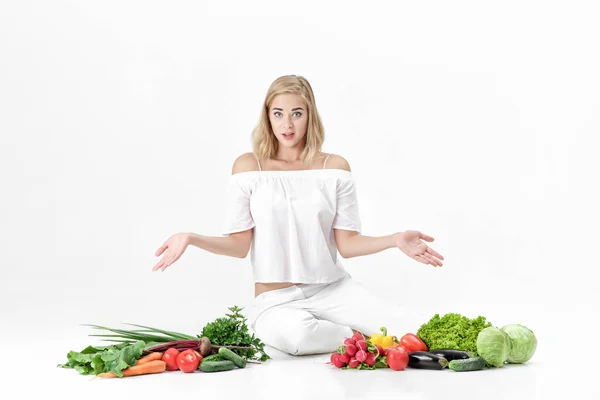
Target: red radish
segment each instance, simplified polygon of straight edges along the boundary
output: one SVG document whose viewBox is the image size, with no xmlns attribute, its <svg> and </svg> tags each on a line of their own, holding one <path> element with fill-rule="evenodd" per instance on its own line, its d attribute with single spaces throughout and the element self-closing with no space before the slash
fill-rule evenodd
<svg viewBox="0 0 600 400">
<path fill-rule="evenodd" d="M 352 336 L 352 340 L 353 339 L 356 341 L 360 340 L 364 340 L 365 339 L 364 335 L 361 335 L 363 334 L 356 332 L 358 333 L 356 333 Z"/>
<path fill-rule="evenodd" d="M 367 356 L 364 362 L 370 367 L 374 365 L 376 361 L 376 356 L 372 353 L 367 353 Z"/>
<path fill-rule="evenodd" d="M 350 357 L 348 354 L 344 353 L 345 354 L 339 354 L 339 355 L 338 359 L 344 363 L 345 364 L 349 363 Z"/>
<path fill-rule="evenodd" d="M 337 353 L 336 353 L 332 355 L 332 360 L 333 364 L 338 368 L 341 368 L 345 366 L 347 364 L 341 360 L 340 357 L 341 355 Z"/>
<path fill-rule="evenodd" d="M 359 350 L 355 355 L 355 357 L 359 362 L 363 362 L 366 360 L 367 356 L 367 352 L 363 350 Z"/>
<path fill-rule="evenodd" d="M 334 361 L 334 357 L 335 357 L 339 354 L 337 353 L 332 353 L 330 357 L 330 361 L 333 365 Z"/>
<path fill-rule="evenodd" d="M 362 340 L 358 340 L 356 343 L 357 348 L 361 350 L 367 351 L 368 349 L 368 343 L 366 341 Z"/>
<path fill-rule="evenodd" d="M 355 357 L 351 357 L 349 362 L 348 364 L 350 368 L 357 368 L 360 363 Z"/>
<path fill-rule="evenodd" d="M 346 338 L 344 341 L 344 345 L 350 345 L 348 344 L 355 345 L 356 341 L 355 339 L 351 338 Z"/>
<path fill-rule="evenodd" d="M 347 354 L 352 357 L 353 356 L 355 355 L 358 350 L 358 348 L 353 344 L 348 344 L 345 346 L 346 350 L 346 354 Z"/>
<path fill-rule="evenodd" d="M 376 347 L 378 352 L 374 354 L 378 355 L 379 354 L 384 355 L 384 351 L 381 345 L 376 344 L 375 347 Z"/>
</svg>

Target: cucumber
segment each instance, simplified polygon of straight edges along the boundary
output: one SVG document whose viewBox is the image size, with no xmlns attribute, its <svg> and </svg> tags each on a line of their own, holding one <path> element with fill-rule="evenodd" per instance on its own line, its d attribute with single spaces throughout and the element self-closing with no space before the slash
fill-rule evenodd
<svg viewBox="0 0 600 400">
<path fill-rule="evenodd" d="M 465 359 L 458 359 L 450 361 L 448 366 L 451 370 L 459 372 L 464 371 L 474 371 L 483 369 L 485 366 L 485 361 L 480 357 L 473 357 Z"/>
<path fill-rule="evenodd" d="M 214 354 L 203 358 L 203 361 L 222 361 L 227 359 L 225 358 L 219 354 Z"/>
<path fill-rule="evenodd" d="M 244 368 L 246 365 L 246 360 L 231 350 L 227 348 L 223 347 L 220 347 L 217 353 L 226 359 L 232 361 L 236 366 L 240 368 Z"/>
<path fill-rule="evenodd" d="M 209 361 L 203 360 L 200 364 L 199 369 L 204 372 L 216 372 L 232 370 L 236 367 L 234 363 L 230 360 L 216 361 Z"/>
</svg>

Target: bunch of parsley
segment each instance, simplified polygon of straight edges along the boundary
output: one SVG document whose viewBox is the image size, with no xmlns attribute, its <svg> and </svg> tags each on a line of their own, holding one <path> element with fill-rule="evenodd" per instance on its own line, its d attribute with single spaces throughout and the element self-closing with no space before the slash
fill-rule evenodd
<svg viewBox="0 0 600 400">
<path fill-rule="evenodd" d="M 218 318 L 214 321 L 207 324 L 203 329 L 199 337 L 207 336 L 213 345 L 232 346 L 251 346 L 253 349 L 240 349 L 232 348 L 231 350 L 243 357 L 249 360 L 254 360 L 265 361 L 272 358 L 264 352 L 264 343 L 258 338 L 248 332 L 247 319 L 239 312 L 243 309 L 236 306 L 227 308 L 232 312 L 225 317 Z"/>
<path fill-rule="evenodd" d="M 426 323 L 421 326 L 417 332 L 417 336 L 423 340 L 429 350 L 444 349 L 454 349 L 477 353 L 477 348 L 476 343 L 479 332 L 487 327 L 492 326 L 491 322 L 486 322 L 486 317 L 480 316 L 474 319 L 470 319 L 457 313 L 448 313 L 441 317 L 437 313 Z"/>
</svg>

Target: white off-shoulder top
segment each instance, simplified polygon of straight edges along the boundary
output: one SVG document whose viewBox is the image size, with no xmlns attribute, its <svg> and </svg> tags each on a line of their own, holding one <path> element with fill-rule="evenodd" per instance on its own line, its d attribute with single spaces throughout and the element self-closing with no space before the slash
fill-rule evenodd
<svg viewBox="0 0 600 400">
<path fill-rule="evenodd" d="M 356 185 L 351 172 L 341 169 L 324 169 L 273 171 L 250 171 L 233 174 L 229 178 L 227 198 L 225 229 L 221 232 L 224 236 L 254 228 L 251 250 L 251 262 L 254 282 L 330 283 L 348 274 L 339 259 L 333 228 L 361 232 Z"/>
</svg>

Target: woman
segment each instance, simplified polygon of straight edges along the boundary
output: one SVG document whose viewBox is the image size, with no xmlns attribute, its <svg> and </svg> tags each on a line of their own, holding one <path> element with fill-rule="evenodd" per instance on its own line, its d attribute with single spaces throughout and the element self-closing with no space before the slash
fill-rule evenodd
<svg viewBox="0 0 600 400">
<path fill-rule="evenodd" d="M 326 353 L 332 351 L 354 332 L 370 334 L 384 325 L 397 330 L 402 328 L 404 313 L 399 307 L 384 303 L 351 277 L 345 270 L 337 255 L 347 258 L 372 254 L 396 247 L 418 262 L 440 267 L 444 258 L 421 240 L 432 242 L 433 238 L 416 231 L 398 232 L 387 236 L 375 237 L 361 235 L 356 187 L 349 164 L 341 155 L 321 153 L 324 131 L 309 82 L 304 77 L 292 75 L 279 77 L 271 85 L 266 95 L 260 121 L 253 133 L 253 151 L 239 156 L 234 162 L 229 183 L 226 228 L 222 237 L 209 237 L 191 233 L 174 234 L 156 252 L 156 256 L 164 255 L 152 270 L 164 270 L 178 260 L 190 244 L 213 253 L 245 258 L 250 250 L 255 286 L 255 298 L 246 313 L 249 326 L 265 344 L 294 355 Z M 390 333 L 396 335 L 407 333 L 390 329 Z"/>
</svg>

